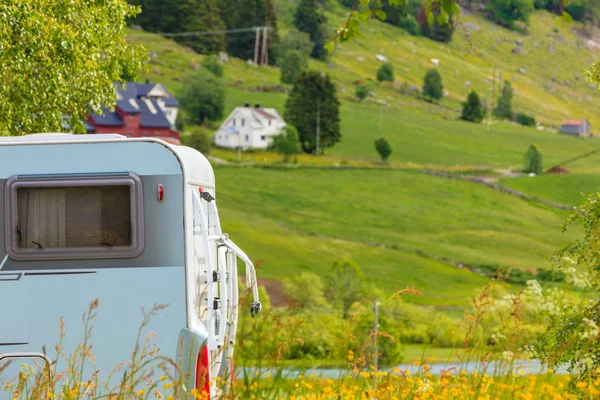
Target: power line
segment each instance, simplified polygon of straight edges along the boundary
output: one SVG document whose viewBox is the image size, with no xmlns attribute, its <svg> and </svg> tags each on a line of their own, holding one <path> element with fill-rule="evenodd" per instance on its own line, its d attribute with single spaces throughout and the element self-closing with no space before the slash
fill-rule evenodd
<svg viewBox="0 0 600 400">
<path fill-rule="evenodd" d="M 241 28 L 232 29 L 209 31 L 197 31 L 181 32 L 169 33 L 155 32 L 164 37 L 176 37 L 199 36 L 207 36 L 220 35 L 234 33 L 239 33 L 250 32 L 254 31 L 263 30 L 267 31 L 273 29 L 268 26 L 255 26 L 257 27 Z"/>
</svg>

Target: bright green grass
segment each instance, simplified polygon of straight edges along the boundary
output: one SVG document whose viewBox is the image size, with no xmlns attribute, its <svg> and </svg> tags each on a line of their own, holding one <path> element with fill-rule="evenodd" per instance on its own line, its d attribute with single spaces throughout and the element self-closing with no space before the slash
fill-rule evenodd
<svg viewBox="0 0 600 400">
<path fill-rule="evenodd" d="M 432 271 L 441 265 L 416 256 L 420 254 L 434 259 L 471 264 L 489 264 L 525 268 L 544 268 L 549 266 L 548 257 L 568 241 L 574 233 L 562 234 L 559 227 L 569 213 L 544 207 L 469 182 L 433 177 L 424 174 L 390 170 L 328 170 L 304 169 L 288 171 L 253 168 L 218 167 L 216 171 L 221 208 L 226 229 L 235 231 L 254 259 L 268 258 L 266 277 L 286 277 L 305 269 L 322 273 L 335 258 L 352 257 L 382 286 L 389 289 L 411 283 L 420 288 L 435 282 L 442 288 L 446 285 L 437 272 L 425 273 L 425 266 Z M 394 251 L 390 247 L 397 247 L 404 252 Z M 336 243 L 335 248 L 329 248 L 330 243 Z"/>
<path fill-rule="evenodd" d="M 501 185 L 523 192 L 533 197 L 537 197 L 561 204 L 572 206 L 578 206 L 584 201 L 586 196 L 599 191 L 600 181 L 600 175 L 580 174 L 569 174 L 565 175 L 543 175 L 534 177 L 524 176 L 516 178 L 507 178 L 500 181 Z"/>
<path fill-rule="evenodd" d="M 346 101 L 341 107 L 341 123 L 342 141 L 326 152 L 334 155 L 377 160 L 377 155 L 372 142 L 383 135 L 388 139 L 393 150 L 390 161 L 406 163 L 445 165 L 473 165 L 522 169 L 524 154 L 531 143 L 536 145 L 543 154 L 546 165 L 551 165 L 591 150 L 600 146 L 600 140 L 593 138 L 577 138 L 503 124 L 493 124 L 489 132 L 484 125 L 432 117 L 427 111 L 416 108 L 384 109 L 382 115 L 380 108 Z M 278 93 L 252 93 L 229 87 L 227 99 L 227 110 L 248 101 L 277 108 L 282 114 L 286 96 Z M 592 168 L 598 165 L 597 159 L 590 157 L 576 162 L 572 165 L 582 168 Z M 380 117 L 382 122 L 382 131 L 378 130 Z"/>
</svg>

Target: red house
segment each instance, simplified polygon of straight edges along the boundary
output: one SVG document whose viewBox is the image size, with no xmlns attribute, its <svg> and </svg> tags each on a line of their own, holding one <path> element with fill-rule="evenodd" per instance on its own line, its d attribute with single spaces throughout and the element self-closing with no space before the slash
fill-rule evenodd
<svg viewBox="0 0 600 400">
<path fill-rule="evenodd" d="M 125 87 L 117 85 L 117 102 L 114 112 L 107 108 L 103 108 L 103 114 L 91 114 L 86 121 L 86 129 L 88 134 L 103 133 L 115 133 L 130 137 L 157 137 L 174 144 L 180 144 L 180 136 L 175 126 L 179 103 L 166 89 L 162 84 L 153 84 L 148 82 L 141 84 L 130 82 Z"/>
</svg>

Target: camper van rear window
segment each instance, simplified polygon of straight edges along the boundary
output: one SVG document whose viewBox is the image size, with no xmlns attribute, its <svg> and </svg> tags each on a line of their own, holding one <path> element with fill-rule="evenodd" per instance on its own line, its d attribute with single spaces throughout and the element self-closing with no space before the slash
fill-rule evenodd
<svg viewBox="0 0 600 400">
<path fill-rule="evenodd" d="M 13 177 L 7 183 L 7 248 L 10 256 L 17 260 L 46 259 L 60 259 L 121 258 L 134 257 L 140 254 L 143 248 L 143 224 L 141 180 L 133 174 L 124 174 L 120 176 L 96 176 L 71 178 L 67 177 Z"/>
</svg>

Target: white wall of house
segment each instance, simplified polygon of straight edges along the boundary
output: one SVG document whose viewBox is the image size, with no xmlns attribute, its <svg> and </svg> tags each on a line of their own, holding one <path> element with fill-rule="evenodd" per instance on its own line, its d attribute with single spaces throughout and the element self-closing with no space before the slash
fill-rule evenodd
<svg viewBox="0 0 600 400">
<path fill-rule="evenodd" d="M 275 109 L 269 108 L 243 107 L 237 107 L 222 124 L 215 134 L 215 144 L 220 147 L 233 148 L 242 147 L 243 150 L 250 149 L 265 149 L 271 145 L 273 137 L 280 134 L 286 123 L 279 115 Z"/>
</svg>

